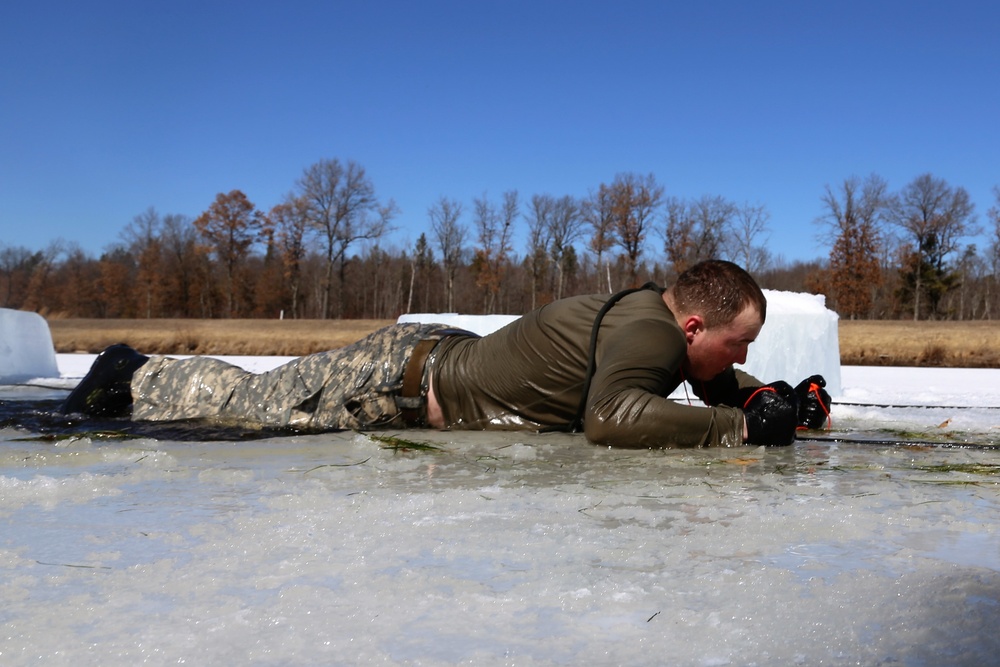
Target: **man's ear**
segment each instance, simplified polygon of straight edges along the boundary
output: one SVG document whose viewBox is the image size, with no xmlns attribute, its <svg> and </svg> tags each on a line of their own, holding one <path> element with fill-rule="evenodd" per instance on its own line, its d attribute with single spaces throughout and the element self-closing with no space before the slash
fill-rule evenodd
<svg viewBox="0 0 1000 667">
<path fill-rule="evenodd" d="M 692 343 L 697 333 L 704 331 L 705 327 L 703 318 L 699 315 L 688 315 L 682 322 L 681 327 L 684 332 L 686 340 L 688 344 Z"/>
</svg>

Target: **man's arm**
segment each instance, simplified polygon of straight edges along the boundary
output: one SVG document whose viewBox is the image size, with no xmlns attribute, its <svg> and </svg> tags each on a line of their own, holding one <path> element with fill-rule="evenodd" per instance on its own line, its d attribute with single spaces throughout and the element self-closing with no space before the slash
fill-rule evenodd
<svg viewBox="0 0 1000 667">
<path fill-rule="evenodd" d="M 665 397 L 680 384 L 680 369 L 686 353 L 686 343 L 680 330 L 665 323 L 650 320 L 634 322 L 613 334 L 600 346 L 597 368 L 588 398 L 584 419 L 584 433 L 594 443 L 625 447 L 670 447 L 737 446 L 742 444 L 744 432 L 743 413 L 734 407 L 699 407 L 684 405 Z"/>
</svg>

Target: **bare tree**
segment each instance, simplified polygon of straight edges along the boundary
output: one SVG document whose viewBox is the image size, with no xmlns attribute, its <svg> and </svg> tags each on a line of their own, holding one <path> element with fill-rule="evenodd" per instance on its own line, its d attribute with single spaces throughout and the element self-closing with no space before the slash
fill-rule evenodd
<svg viewBox="0 0 1000 667">
<path fill-rule="evenodd" d="M 688 268 L 693 245 L 694 227 L 694 219 L 688 212 L 688 205 L 685 200 L 677 197 L 669 197 L 664 204 L 664 217 L 665 225 L 663 229 L 664 249 L 666 257 L 672 268 L 675 277 Z"/>
<path fill-rule="evenodd" d="M 161 247 L 162 220 L 155 208 L 151 206 L 144 212 L 135 216 L 120 235 L 137 261 L 137 270 L 136 281 L 142 290 L 142 307 L 145 318 L 152 318 L 154 310 L 154 297 L 158 294 L 163 278 Z"/>
<path fill-rule="evenodd" d="M 581 235 L 583 220 L 581 213 L 581 207 L 575 198 L 567 195 L 555 201 L 549 225 L 548 235 L 550 239 L 550 257 L 557 270 L 557 280 L 554 299 L 562 299 L 567 273 L 573 270 L 576 259 L 576 252 L 573 245 Z"/>
<path fill-rule="evenodd" d="M 100 279 L 99 269 L 76 242 L 68 242 L 64 250 L 63 257 L 54 268 L 54 283 L 60 286 L 58 293 L 58 301 L 59 309 L 70 317 L 84 317 L 91 313 L 98 312 L 101 307 L 101 297 L 96 287 Z M 50 294 L 49 299 L 57 295 Z"/>
<path fill-rule="evenodd" d="M 984 282 L 985 264 L 983 260 L 979 255 L 975 244 L 969 244 L 964 248 L 955 266 L 959 279 L 958 288 L 948 296 L 951 306 L 948 310 L 959 320 L 978 318 L 978 309 L 984 303 L 979 288 Z"/>
<path fill-rule="evenodd" d="M 268 215 L 268 224 L 273 231 L 274 243 L 281 258 L 284 269 L 284 277 L 287 283 L 290 300 L 289 309 L 293 320 L 301 317 L 300 310 L 301 287 L 303 262 L 307 255 L 309 223 L 307 208 L 303 199 L 289 192 L 283 202 L 273 207 Z"/>
<path fill-rule="evenodd" d="M 200 313 L 197 305 L 203 301 L 204 295 L 208 289 L 207 280 L 203 280 L 206 267 L 204 259 L 207 250 L 197 241 L 197 231 L 188 216 L 180 214 L 165 214 L 162 219 L 161 241 L 163 248 L 164 274 L 164 284 L 163 315 L 179 317 L 189 317 Z"/>
<path fill-rule="evenodd" d="M 514 224 L 519 215 L 520 209 L 519 196 L 517 190 L 511 190 L 503 193 L 500 211 L 501 215 L 501 224 L 496 246 L 497 251 L 494 255 L 496 262 L 494 269 L 496 277 L 496 284 L 501 288 L 496 291 L 497 297 L 501 296 L 506 271 L 511 261 L 510 255 L 513 251 L 512 243 L 514 232 Z"/>
<path fill-rule="evenodd" d="M 630 286 L 636 286 L 638 279 L 638 260 L 644 249 L 646 237 L 654 216 L 661 203 L 664 188 L 658 185 L 652 172 L 644 177 L 631 173 L 623 173 L 617 175 L 611 185 L 611 218 L 615 234 L 616 242 L 623 250 Z"/>
<path fill-rule="evenodd" d="M 155 207 L 150 206 L 143 212 L 135 216 L 120 234 L 121 238 L 131 249 L 144 247 L 150 244 L 158 238 L 161 232 L 162 220 Z"/>
<path fill-rule="evenodd" d="M 876 290 L 882 282 L 880 259 L 882 226 L 890 200 L 886 181 L 873 173 L 863 181 L 854 176 L 844 180 L 838 192 L 827 185 L 822 200 L 827 212 L 815 221 L 830 230 L 833 240 L 830 254 L 828 287 L 831 291 L 835 307 L 842 316 L 852 319 L 870 316 Z"/>
<path fill-rule="evenodd" d="M 556 200 L 550 195 L 546 194 L 542 195 L 537 194 L 532 196 L 529 210 L 525 217 L 528 224 L 527 255 L 526 260 L 531 280 L 530 308 L 534 309 L 537 304 L 537 294 L 541 287 L 548 266 L 549 258 L 548 250 L 551 237 L 552 219 L 554 212 Z"/>
<path fill-rule="evenodd" d="M 589 247 L 594 254 L 598 277 L 596 288 L 601 292 L 601 282 L 600 275 L 602 259 L 604 259 L 604 269 L 606 277 L 606 292 L 613 292 L 610 270 L 610 263 L 605 256 L 615 244 L 615 232 L 613 222 L 612 190 L 608 185 L 601 184 L 598 189 L 584 200 L 581 211 L 583 220 L 592 230 Z"/>
<path fill-rule="evenodd" d="M 944 179 L 936 178 L 929 173 L 918 176 L 899 193 L 892 208 L 892 220 L 909 235 L 913 243 L 911 265 L 906 271 L 913 290 L 913 320 L 920 318 L 922 296 L 928 298 L 930 312 L 935 313 L 941 296 L 954 286 L 954 278 L 948 274 L 947 260 L 960 246 L 960 239 L 976 232 L 973 215 L 974 206 L 967 191 L 962 187 L 952 188 Z"/>
<path fill-rule="evenodd" d="M 27 295 L 27 287 L 34 264 L 41 258 L 41 253 L 35 253 L 22 246 L 5 246 L 0 243 L 0 307 L 17 308 L 21 307 Z"/>
<path fill-rule="evenodd" d="M 989 320 L 993 317 L 992 306 L 996 286 L 1000 278 L 1000 186 L 993 186 L 994 202 L 987 214 L 993 225 L 988 248 L 987 262 L 989 270 L 989 275 L 986 282 L 986 289 L 984 318 Z"/>
<path fill-rule="evenodd" d="M 477 275 L 477 283 L 484 291 L 484 312 L 489 314 L 495 311 L 512 249 L 511 244 L 514 222 L 519 212 L 518 194 L 515 190 L 504 192 L 502 203 L 498 206 L 489 201 L 485 194 L 480 198 L 474 199 L 474 225 L 476 229 L 479 246 L 476 250 L 473 267 Z"/>
<path fill-rule="evenodd" d="M 1000 186 L 994 186 L 993 190 L 994 198 L 994 203 L 988 211 L 987 215 L 994 225 L 992 231 L 992 243 L 1000 248 Z"/>
<path fill-rule="evenodd" d="M 765 245 L 768 239 L 770 214 L 764 204 L 752 204 L 748 202 L 735 209 L 730 232 L 726 237 L 730 240 L 724 244 L 729 248 L 726 253 L 730 259 L 740 265 L 751 274 L 755 274 L 766 268 L 770 261 L 770 253 Z"/>
<path fill-rule="evenodd" d="M 399 315 L 402 298 L 402 277 L 400 267 L 405 265 L 405 254 L 403 262 L 399 262 L 377 242 L 365 243 L 360 261 L 351 262 L 354 270 L 363 272 L 359 288 L 352 291 L 356 298 L 361 296 L 361 303 L 355 309 L 364 317 L 378 319 L 390 319 Z"/>
<path fill-rule="evenodd" d="M 719 195 L 704 195 L 698 199 L 692 202 L 689 208 L 690 213 L 694 220 L 695 232 L 693 250 L 695 262 L 722 256 L 726 237 L 732 232 L 733 221 L 738 209 L 734 203 Z"/>
<path fill-rule="evenodd" d="M 722 256 L 726 238 L 732 234 L 734 218 L 738 212 L 736 205 L 721 196 L 704 195 L 698 199 L 688 202 L 671 197 L 666 203 L 665 226 L 664 236 L 667 259 L 671 262 L 675 274 L 679 274 L 699 261 Z"/>
<path fill-rule="evenodd" d="M 427 309 L 427 282 L 427 275 L 433 266 L 433 254 L 425 234 L 421 233 L 415 245 L 413 255 L 410 264 L 410 271 L 409 282 L 405 312 L 409 313 L 413 312 L 413 303 L 417 276 L 422 274 L 425 287 L 422 306 Z"/>
<path fill-rule="evenodd" d="M 98 261 L 97 278 L 91 288 L 99 293 L 101 302 L 98 308 L 86 316 L 91 317 L 95 315 L 102 317 L 117 318 L 135 316 L 131 309 L 135 299 L 131 288 L 135 271 L 135 260 L 131 253 L 122 245 L 113 245 L 103 253 Z"/>
<path fill-rule="evenodd" d="M 376 197 L 373 183 L 367 176 L 363 167 L 353 161 L 343 165 L 336 159 L 323 159 L 307 168 L 297 183 L 299 194 L 303 202 L 309 224 L 320 232 L 325 242 L 326 269 L 321 300 L 322 318 L 329 318 L 331 311 L 330 297 L 332 291 L 334 267 L 339 266 L 340 290 L 338 306 L 342 308 L 343 300 L 345 262 L 347 249 L 354 243 L 361 240 L 378 240 L 389 230 L 389 223 L 397 210 L 392 202 L 382 206 Z"/>
<path fill-rule="evenodd" d="M 26 289 L 26 294 L 23 307 L 28 310 L 41 311 L 51 304 L 60 305 L 60 300 L 51 292 L 60 290 L 61 286 L 54 284 L 53 275 L 57 267 L 57 259 L 65 253 L 67 244 L 63 238 L 57 238 L 49 243 L 44 250 L 36 254 L 31 273 Z"/>
<path fill-rule="evenodd" d="M 456 274 L 460 264 L 466 235 L 466 228 L 459 223 L 463 208 L 461 203 L 455 200 L 450 200 L 443 196 L 427 211 L 431 221 L 431 227 L 441 253 L 445 277 L 446 302 L 447 312 L 455 312 L 454 295 L 454 286 Z"/>
</svg>

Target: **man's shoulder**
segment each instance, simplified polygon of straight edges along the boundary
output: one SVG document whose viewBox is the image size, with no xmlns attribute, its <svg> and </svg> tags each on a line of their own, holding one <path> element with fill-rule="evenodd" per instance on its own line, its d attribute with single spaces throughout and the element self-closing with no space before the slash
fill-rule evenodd
<svg viewBox="0 0 1000 667">
<path fill-rule="evenodd" d="M 678 327 L 675 318 L 664 302 L 661 294 L 651 290 L 643 290 L 626 296 L 608 312 L 608 316 L 615 315 L 616 319 L 620 319 L 630 322 L 645 321 L 651 326 L 669 326 Z"/>
<path fill-rule="evenodd" d="M 629 330 L 662 336 L 673 330 L 680 334 L 679 328 L 672 314 L 663 301 L 660 293 L 652 290 L 642 290 L 625 296 L 604 313 L 600 324 L 601 334 Z M 604 294 L 590 294 L 570 297 L 547 304 L 524 316 L 520 329 L 529 330 L 537 327 L 543 330 L 556 329 L 564 336 L 578 331 L 589 336 L 600 312 L 612 296 Z"/>
<path fill-rule="evenodd" d="M 602 336 L 609 343 L 624 344 L 651 352 L 662 352 L 665 347 L 684 346 L 684 335 L 672 314 L 656 293 L 649 292 L 632 295 L 640 298 L 624 300 L 609 311 L 602 326 Z"/>
</svg>

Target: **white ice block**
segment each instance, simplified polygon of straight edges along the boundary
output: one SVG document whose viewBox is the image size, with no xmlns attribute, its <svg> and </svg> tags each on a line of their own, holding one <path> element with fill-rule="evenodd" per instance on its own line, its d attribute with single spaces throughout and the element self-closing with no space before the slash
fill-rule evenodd
<svg viewBox="0 0 1000 667">
<path fill-rule="evenodd" d="M 839 315 L 825 307 L 825 296 L 770 290 L 764 290 L 767 301 L 766 321 L 756 342 L 751 345 L 747 361 L 741 368 L 765 383 L 783 379 L 793 385 L 814 374 L 822 374 L 827 382 L 827 391 L 834 397 L 841 395 L 841 378 L 838 327 Z"/>
<path fill-rule="evenodd" d="M 31 379 L 58 377 L 59 373 L 52 337 L 47 322 L 37 313 L 0 308 L 0 383 L 16 383 Z"/>
</svg>

